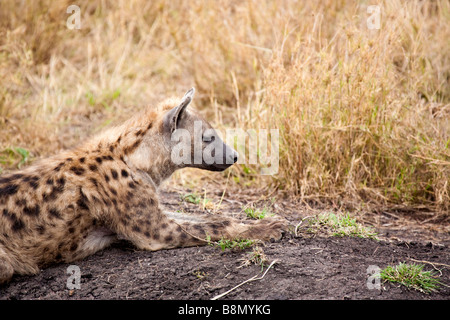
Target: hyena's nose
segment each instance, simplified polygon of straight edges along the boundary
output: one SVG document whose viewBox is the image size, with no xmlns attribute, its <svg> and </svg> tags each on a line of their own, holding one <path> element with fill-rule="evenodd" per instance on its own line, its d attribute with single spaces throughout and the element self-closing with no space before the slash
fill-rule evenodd
<svg viewBox="0 0 450 320">
<path fill-rule="evenodd" d="M 232 159 L 234 159 L 234 163 L 236 163 L 238 160 L 239 156 L 237 152 L 235 150 L 234 154 L 234 158 Z"/>
</svg>

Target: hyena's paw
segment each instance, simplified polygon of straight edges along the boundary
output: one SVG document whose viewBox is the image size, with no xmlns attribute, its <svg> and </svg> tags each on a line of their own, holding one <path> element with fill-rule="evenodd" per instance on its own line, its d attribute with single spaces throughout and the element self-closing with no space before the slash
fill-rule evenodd
<svg viewBox="0 0 450 320">
<path fill-rule="evenodd" d="M 246 238 L 254 239 L 258 240 L 267 241 L 275 241 L 281 239 L 282 235 L 287 229 L 288 225 L 287 221 L 283 219 L 273 218 L 265 218 L 258 221 L 253 224 L 249 229 Z"/>
</svg>

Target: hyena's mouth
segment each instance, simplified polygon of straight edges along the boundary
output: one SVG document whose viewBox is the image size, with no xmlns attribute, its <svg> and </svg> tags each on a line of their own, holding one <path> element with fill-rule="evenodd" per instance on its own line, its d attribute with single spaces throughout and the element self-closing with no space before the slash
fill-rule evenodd
<svg viewBox="0 0 450 320">
<path fill-rule="evenodd" d="M 233 151 L 228 151 L 228 155 L 221 161 L 214 162 L 210 164 L 206 164 L 204 161 L 202 165 L 200 167 L 209 171 L 223 171 L 225 170 L 234 164 L 238 161 L 238 154 L 236 151 L 232 150 Z"/>
<path fill-rule="evenodd" d="M 212 166 L 213 167 L 212 171 L 223 171 L 228 168 L 234 164 L 238 161 L 239 154 L 234 150 L 233 150 L 228 146 L 225 145 L 225 154 L 227 154 L 227 155 L 224 160 L 225 164 L 219 164 L 213 163 Z"/>
<path fill-rule="evenodd" d="M 234 163 L 230 164 L 214 164 L 209 166 L 208 169 L 208 170 L 213 171 L 223 171 L 225 170 L 234 164 Z"/>
</svg>

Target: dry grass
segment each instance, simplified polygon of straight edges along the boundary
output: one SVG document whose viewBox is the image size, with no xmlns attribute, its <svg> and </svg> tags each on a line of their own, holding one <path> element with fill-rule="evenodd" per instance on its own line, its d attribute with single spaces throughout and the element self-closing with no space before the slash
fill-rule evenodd
<svg viewBox="0 0 450 320">
<path fill-rule="evenodd" d="M 280 169 L 278 174 L 264 179 L 255 176 L 247 169 L 234 169 L 233 175 L 240 184 L 256 178 L 258 182 L 300 197 L 333 201 L 415 205 L 424 204 L 444 211 L 450 209 L 450 80 L 450 6 L 448 1 L 381 1 L 381 30 L 369 30 L 366 25 L 368 3 L 349 1 L 142 1 L 75 1 L 81 9 L 81 30 L 66 29 L 67 8 L 74 1 L 4 1 L 0 2 L 0 152 L 0 166 L 6 171 L 23 162 L 19 154 L 7 150 L 30 150 L 30 160 L 73 146 L 85 137 L 132 114 L 136 107 L 151 104 L 170 94 L 180 94 L 194 84 L 198 91 L 195 103 L 216 124 L 244 128 L 278 128 L 280 132 Z"/>
</svg>

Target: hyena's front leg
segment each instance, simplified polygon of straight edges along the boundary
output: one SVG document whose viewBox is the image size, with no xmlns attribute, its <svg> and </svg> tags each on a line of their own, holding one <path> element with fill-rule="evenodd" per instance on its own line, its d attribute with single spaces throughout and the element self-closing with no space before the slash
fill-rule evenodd
<svg viewBox="0 0 450 320">
<path fill-rule="evenodd" d="M 214 241 L 222 239 L 244 239 L 261 240 L 265 241 L 270 240 L 277 240 L 281 238 L 282 232 L 286 229 L 287 225 L 286 221 L 278 219 L 267 218 L 262 220 L 254 221 L 243 221 L 227 217 L 221 217 L 206 215 L 202 216 L 196 215 L 190 215 L 172 212 L 164 212 L 165 216 L 178 225 L 177 232 L 181 230 L 184 241 L 181 245 L 186 247 L 191 241 L 191 245 L 197 245 L 201 243 L 206 244 L 209 240 Z M 187 238 L 183 234 L 187 234 Z"/>
<path fill-rule="evenodd" d="M 202 245 L 208 244 L 208 241 L 216 241 L 222 239 L 230 239 L 276 240 L 280 239 L 287 225 L 284 221 L 268 218 L 257 221 L 249 221 L 243 222 L 236 219 L 224 217 L 197 216 L 175 213 L 163 212 L 158 209 L 157 212 L 153 210 L 150 214 L 130 219 L 124 224 L 121 223 L 118 229 L 119 238 L 124 238 L 132 242 L 140 249 L 153 251 L 164 249 Z"/>
</svg>

